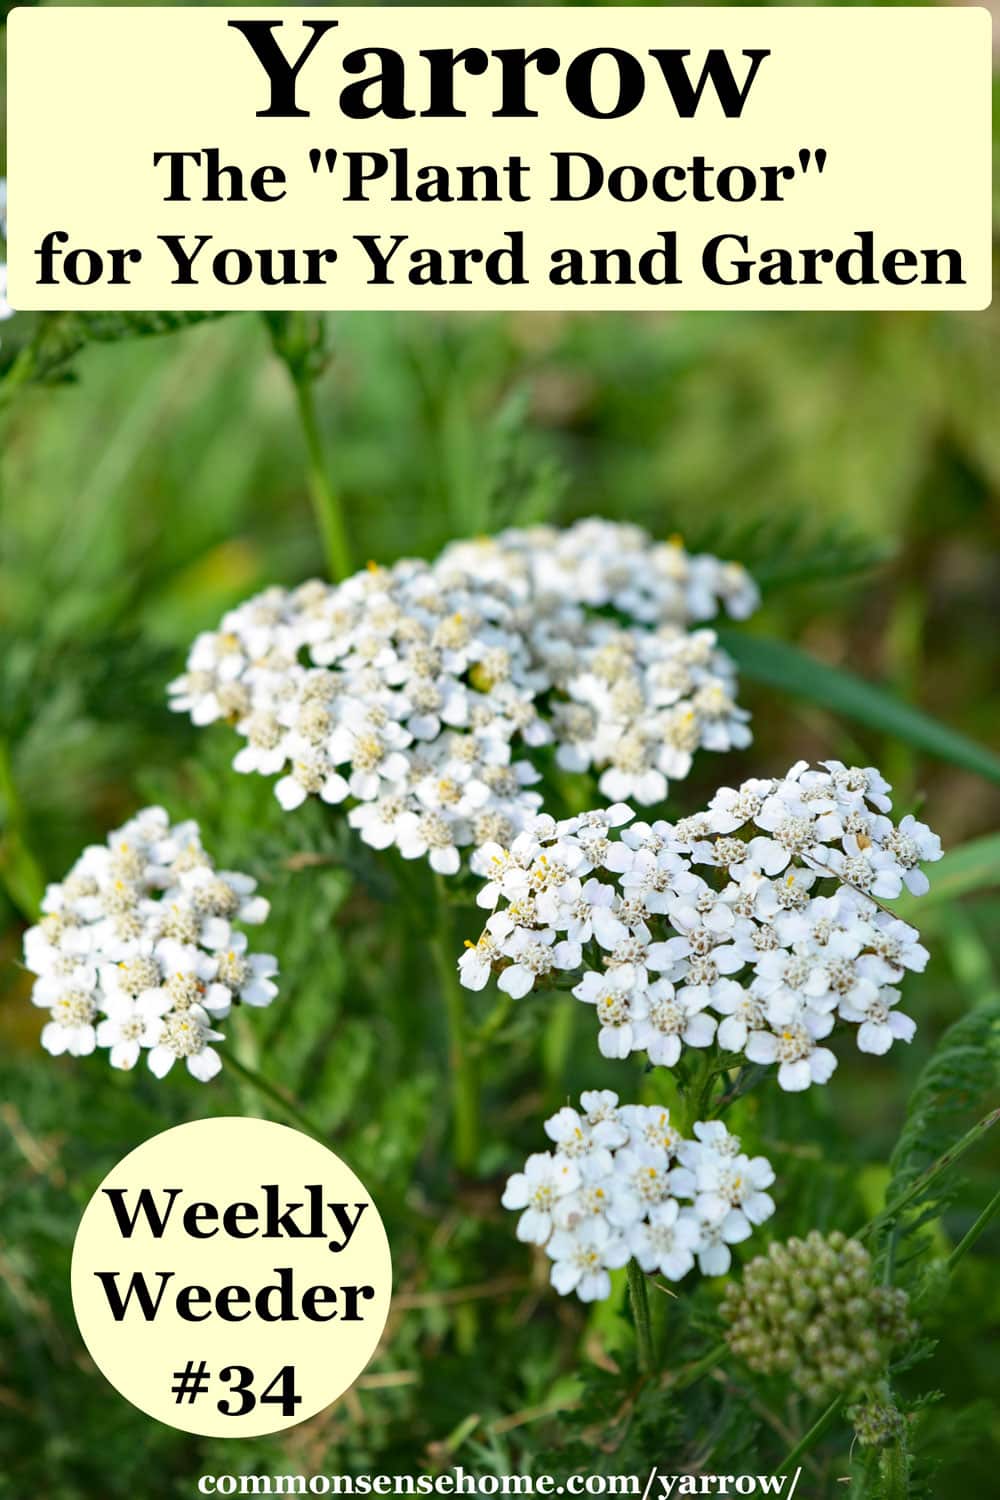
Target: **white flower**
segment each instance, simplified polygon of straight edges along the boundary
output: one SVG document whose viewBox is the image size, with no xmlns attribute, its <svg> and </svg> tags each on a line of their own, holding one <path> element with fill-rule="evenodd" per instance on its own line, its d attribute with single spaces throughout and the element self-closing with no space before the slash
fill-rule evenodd
<svg viewBox="0 0 1000 1500">
<path fill-rule="evenodd" d="M 768 836 L 758 835 L 752 838 L 747 846 L 747 862 L 771 878 L 783 871 L 795 857 L 806 861 L 820 843 L 831 837 L 837 837 L 842 829 L 835 813 L 824 813 L 815 818 L 812 805 L 801 800 L 797 786 L 788 782 L 779 784 L 775 792 L 765 800 L 753 819 L 756 826 L 765 829 Z"/>
<path fill-rule="evenodd" d="M 574 1290 L 582 1302 L 589 1302 L 610 1296 L 611 1286 L 608 1270 L 620 1268 L 627 1263 L 630 1255 L 628 1243 L 622 1235 L 615 1233 L 606 1220 L 599 1218 L 584 1219 L 574 1230 L 556 1229 L 545 1248 L 553 1263 L 550 1274 L 552 1284 L 563 1296 Z"/>
<path fill-rule="evenodd" d="M 849 768 L 839 761 L 829 760 L 822 763 L 831 778 L 839 800 L 848 805 L 856 805 L 865 800 L 883 812 L 891 810 L 891 801 L 887 795 L 891 788 L 875 767 L 861 768 Z"/>
<path fill-rule="evenodd" d="M 583 885 L 578 879 L 570 879 L 555 891 L 543 891 L 538 898 L 538 909 L 540 918 L 565 931 L 568 939 L 580 944 L 596 941 L 605 951 L 611 951 L 629 936 L 629 929 L 616 913 L 614 887 L 589 878 Z"/>
<path fill-rule="evenodd" d="M 398 834 L 397 841 L 400 853 L 404 859 L 427 858 L 432 869 L 443 875 L 454 875 L 460 867 L 460 857 L 453 830 L 448 820 L 439 813 L 430 811 L 419 814 L 411 812 L 403 814 L 398 821 Z"/>
<path fill-rule="evenodd" d="M 901 870 L 903 883 L 913 895 L 924 895 L 930 887 L 926 874 L 917 867 L 919 862 L 935 862 L 943 856 L 940 840 L 925 824 L 919 822 L 910 815 L 905 815 L 897 829 L 889 832 L 881 841 L 881 849 L 895 858 Z"/>
<path fill-rule="evenodd" d="M 209 1081 L 221 1069 L 221 1060 L 207 1043 L 223 1039 L 222 1034 L 210 1028 L 208 1014 L 196 1005 L 183 1012 L 172 1011 L 160 1021 L 156 1041 L 148 1054 L 149 1069 L 160 1079 L 167 1074 L 178 1059 L 183 1059 L 191 1075 L 203 1083 Z"/>
<path fill-rule="evenodd" d="M 484 988 L 492 974 L 494 965 L 498 964 L 504 956 L 502 947 L 488 930 L 484 930 L 476 944 L 468 942 L 458 964 L 460 981 L 463 986 L 471 990 L 478 991 Z"/>
<path fill-rule="evenodd" d="M 732 833 L 754 819 L 766 800 L 774 792 L 775 784 L 771 779 L 752 779 L 743 783 L 739 789 L 723 787 L 714 795 L 709 804 L 708 815 L 709 826 L 714 833 L 723 835 Z"/>
<path fill-rule="evenodd" d="M 766 1019 L 763 1003 L 754 993 L 731 981 L 717 992 L 712 1002 L 714 1009 L 725 1018 L 720 1022 L 716 1033 L 719 1046 L 729 1052 L 742 1052 L 746 1045 L 749 1033 L 765 1027 Z"/>
<path fill-rule="evenodd" d="M 699 1234 L 698 1265 L 703 1275 L 714 1277 L 724 1275 L 729 1271 L 732 1261 L 731 1245 L 740 1243 L 750 1237 L 752 1228 L 745 1215 L 733 1209 L 720 1219 L 707 1218 L 700 1215 L 698 1220 Z"/>
<path fill-rule="evenodd" d="M 691 1212 L 681 1213 L 679 1203 L 673 1198 L 651 1208 L 647 1219 L 631 1227 L 628 1233 L 628 1241 L 632 1254 L 645 1273 L 658 1272 L 671 1281 L 679 1281 L 694 1266 L 694 1253 L 699 1247 L 702 1236 L 699 1224 Z"/>
<path fill-rule="evenodd" d="M 225 946 L 229 938 L 229 922 L 236 921 L 248 925 L 258 925 L 267 919 L 270 907 L 269 902 L 257 893 L 257 880 L 240 872 L 214 870 L 209 864 L 199 863 L 194 868 L 181 870 L 177 882 L 181 893 L 204 918 L 201 939 L 209 947 Z"/>
<path fill-rule="evenodd" d="M 562 1295 L 575 1291 L 585 1301 L 608 1297 L 612 1289 L 609 1271 L 623 1266 L 632 1255 L 644 1271 L 679 1281 L 692 1267 L 696 1255 L 705 1274 L 723 1274 L 731 1260 L 729 1246 L 744 1239 L 775 1210 L 767 1189 L 775 1177 L 766 1159 L 742 1154 L 740 1141 L 719 1122 L 696 1122 L 694 1140 L 684 1140 L 670 1122 L 669 1110 L 656 1106 L 621 1105 L 611 1091 L 592 1091 L 582 1095 L 579 1110 L 567 1105 L 545 1123 L 546 1133 L 557 1149 L 529 1157 L 524 1170 L 510 1177 L 502 1199 L 504 1206 L 519 1211 L 518 1238 L 544 1247 L 553 1264 L 551 1283 Z"/>
<path fill-rule="evenodd" d="M 86 991 L 67 987 L 52 1003 L 50 1010 L 51 1020 L 44 1026 L 41 1037 L 43 1047 L 54 1056 L 67 1052 L 74 1056 L 85 1056 L 93 1052 L 96 1044 L 96 1031 L 93 1023 L 97 1014 L 97 1006 L 94 997 Z"/>
<path fill-rule="evenodd" d="M 550 931 L 531 932 L 517 927 L 503 945 L 503 952 L 511 961 L 499 976 L 498 987 L 513 998 L 520 998 L 531 990 L 538 979 L 558 969 L 572 969 L 580 963 L 580 949 L 578 944 L 555 942 L 555 934 Z"/>
<path fill-rule="evenodd" d="M 647 1003 L 644 991 L 634 985 L 630 972 L 611 969 L 602 974 L 594 971 L 587 972 L 572 992 L 576 998 L 595 1005 L 600 1026 L 598 1045 L 603 1056 L 620 1059 L 626 1057 L 635 1049 L 638 1023 L 647 1015 Z"/>
<path fill-rule="evenodd" d="M 843 1002 L 839 1009 L 843 1019 L 859 1024 L 857 1043 L 861 1051 L 881 1056 L 889 1050 L 894 1040 L 911 1042 L 916 1030 L 915 1022 L 908 1016 L 894 1009 L 901 993 L 895 988 L 885 987 L 860 1004 Z"/>
<path fill-rule="evenodd" d="M 572 1161 L 546 1152 L 530 1155 L 522 1172 L 513 1174 L 508 1180 L 501 1201 L 505 1208 L 523 1211 L 517 1225 L 517 1238 L 522 1241 L 544 1245 L 552 1232 L 554 1211 L 558 1200 L 573 1192 L 580 1183 L 579 1169 Z"/>
<path fill-rule="evenodd" d="M 899 979 L 905 969 L 923 973 L 929 959 L 928 950 L 920 944 L 918 932 L 910 925 L 881 911 L 871 913 L 868 946 L 893 969 L 892 979 Z"/>
<path fill-rule="evenodd" d="M 795 1091 L 829 1079 L 836 1063 L 832 1052 L 817 1045 L 838 1023 L 909 1029 L 910 1021 L 881 1019 L 882 993 L 909 969 L 922 970 L 929 957 L 915 929 L 879 907 L 871 897 L 899 893 L 919 854 L 931 860 L 941 852 L 935 836 L 912 820 L 897 830 L 883 811 L 871 811 L 866 797 L 888 808 L 885 785 L 872 770 L 812 769 L 802 761 L 781 778 L 754 780 L 716 794 L 708 811 L 673 824 L 632 822 L 628 806 L 576 815 L 560 823 L 535 815 L 512 840 L 487 842 L 473 857 L 473 869 L 485 882 L 478 901 L 492 911 L 484 936 L 459 962 L 463 984 L 480 989 L 498 972 L 500 988 L 519 997 L 565 971 L 574 996 L 598 1009 L 598 1049 L 613 1060 L 644 1050 L 653 1065 L 674 1067 L 686 1045 L 743 1054 L 752 1062 L 777 1064 L 781 1087 Z M 624 647 L 614 634 L 607 641 L 609 683 Z M 867 1029 L 861 1046 L 884 1045 L 887 1034 Z"/>
<path fill-rule="evenodd" d="M 162 1017 L 170 1009 L 171 999 L 166 991 L 153 989 L 135 997 L 121 992 L 109 996 L 105 1002 L 106 1016 L 97 1025 L 96 1040 L 98 1045 L 109 1048 L 109 1061 L 112 1067 L 127 1070 L 134 1068 L 139 1059 L 142 1049 L 155 1047 L 160 1035 Z"/>
<path fill-rule="evenodd" d="M 760 1224 L 774 1213 L 775 1205 L 769 1194 L 764 1190 L 774 1182 L 775 1175 L 768 1161 L 763 1156 L 751 1159 L 744 1155 L 718 1155 L 713 1151 L 704 1151 L 698 1164 L 696 1176 L 699 1193 L 695 1205 L 700 1214 L 713 1221 L 725 1217 L 733 1211 L 742 1213 L 752 1226 Z"/>
<path fill-rule="evenodd" d="M 670 1156 L 658 1147 L 643 1142 L 634 1146 L 630 1144 L 617 1152 L 614 1161 L 614 1178 L 611 1190 L 610 1222 L 625 1230 L 646 1215 L 654 1205 L 664 1202 L 675 1190 Z"/>
<path fill-rule="evenodd" d="M 510 530 L 489 542 L 455 543 L 430 565 L 410 560 L 356 574 L 333 587 L 313 580 L 292 591 L 272 588 L 226 614 L 218 631 L 202 633 L 193 644 L 184 674 L 170 685 L 171 706 L 201 724 L 227 719 L 245 742 L 233 761 L 240 772 L 278 776 L 275 793 L 289 811 L 313 794 L 332 804 L 402 799 L 392 817 L 352 820 L 374 847 L 404 846 L 410 858 L 427 857 L 442 874 L 458 870 L 451 853 L 488 840 L 490 824 L 519 832 L 541 801 L 528 787 L 541 773 L 516 752 L 553 744 L 558 765 L 577 772 L 594 767 L 609 798 L 632 792 L 643 802 L 662 800 L 669 779 L 686 775 L 698 748 L 720 751 L 749 742 L 745 711 L 736 706 L 736 670 L 711 631 L 688 628 L 724 609 L 741 619 L 756 605 L 756 589 L 739 565 L 688 555 L 680 545 L 654 543 L 640 528 L 587 520 L 560 532 L 549 528 Z M 437 814 L 449 828 L 448 845 L 416 839 L 400 815 Z"/>
<path fill-rule="evenodd" d="M 618 1097 L 612 1090 L 592 1090 L 581 1093 L 581 1104 L 587 1124 L 600 1144 L 612 1147 L 622 1146 L 629 1137 L 629 1130 L 622 1111 L 618 1106 Z"/>
<path fill-rule="evenodd" d="M 893 899 L 899 895 L 903 886 L 903 875 L 898 863 L 891 853 L 867 841 L 863 843 L 854 835 L 848 835 L 843 841 L 843 849 L 832 849 L 825 853 L 825 865 L 841 878 L 845 883 L 860 892 L 880 900 Z"/>
<path fill-rule="evenodd" d="M 599 789 L 604 795 L 614 800 L 631 798 L 645 806 L 664 801 L 669 784 L 663 773 L 644 759 L 652 750 L 639 740 L 628 741 L 623 736 L 615 753 L 618 758 L 599 778 Z"/>
<path fill-rule="evenodd" d="M 616 1128 L 609 1122 L 600 1122 L 594 1127 L 572 1107 L 566 1106 L 545 1122 L 545 1131 L 561 1156 L 576 1160 L 579 1167 L 591 1175 L 602 1176 L 611 1171 L 610 1145 L 619 1144 Z"/>
<path fill-rule="evenodd" d="M 161 1078 L 181 1056 L 194 1076 L 206 1080 L 219 1071 L 220 1059 L 207 1043 L 223 1039 L 208 1019 L 225 1017 L 233 1004 L 268 1005 L 276 996 L 277 961 L 271 955 L 249 953 L 247 936 L 234 923 L 256 925 L 266 918 L 270 904 L 257 893 L 257 881 L 241 872 L 215 869 L 193 821 L 171 825 L 164 808 L 146 808 L 99 845 L 86 849 L 63 881 L 49 887 L 44 898 L 46 916 L 25 934 L 25 963 L 36 975 L 32 1003 L 49 1009 L 51 1019 L 42 1032 L 42 1045 L 51 1052 L 82 1056 L 105 1047 L 112 1067 L 132 1070 L 145 1050 L 154 1073 Z"/>
<path fill-rule="evenodd" d="M 808 1088 L 813 1083 L 826 1083 L 838 1064 L 835 1055 L 828 1049 L 817 1046 L 814 1032 L 817 1022 L 807 1013 L 803 1013 L 801 1020 L 789 1020 L 779 1032 L 757 1031 L 751 1033 L 744 1052 L 750 1061 L 763 1064 L 778 1063 L 778 1085 L 786 1091 L 797 1092 Z"/>
<path fill-rule="evenodd" d="M 696 1121 L 693 1127 L 696 1140 L 682 1145 L 679 1154 L 686 1165 L 697 1165 L 704 1157 L 709 1156 L 723 1160 L 737 1158 L 740 1153 L 740 1139 L 730 1132 L 722 1121 L 714 1120 L 709 1122 Z"/>
<path fill-rule="evenodd" d="M 394 784 L 403 783 L 409 772 L 410 764 L 402 750 L 411 743 L 411 736 L 401 726 L 388 719 L 381 723 L 373 722 L 362 705 L 350 720 L 334 730 L 327 744 L 327 751 L 334 764 L 348 763 L 352 770 L 347 782 L 351 795 L 362 800 L 372 800 L 385 793 Z"/>
<path fill-rule="evenodd" d="M 244 933 L 238 932 L 231 935 L 228 946 L 217 954 L 217 984 L 226 987 L 231 994 L 233 1003 L 244 1003 L 256 1009 L 270 1004 L 279 992 L 272 978 L 278 971 L 277 959 L 271 954 L 251 954 L 247 952 L 248 941 Z M 216 1009 L 212 1014 L 220 1014 Z"/>
<path fill-rule="evenodd" d="M 358 830 L 363 841 L 371 847 L 382 850 L 398 844 L 405 828 L 410 827 L 414 813 L 408 808 L 406 796 L 397 792 L 391 792 L 373 801 L 360 803 L 349 811 L 348 824 Z"/>
<path fill-rule="evenodd" d="M 314 752 L 309 756 L 304 755 L 293 762 L 291 771 L 276 783 L 275 792 L 278 801 L 287 812 L 302 805 L 310 794 L 318 795 L 323 801 L 332 804 L 340 804 L 348 796 L 349 788 L 347 781 L 334 768 L 325 752 Z"/>
<path fill-rule="evenodd" d="M 818 1001 L 829 994 L 829 979 L 816 945 L 801 944 L 791 948 L 762 953 L 756 960 L 753 993 L 765 1001 L 769 1014 L 792 1013 L 798 1010 L 803 1000 Z"/>
<path fill-rule="evenodd" d="M 636 1027 L 634 1045 L 636 1050 L 646 1050 L 651 1063 L 672 1068 L 680 1057 L 682 1045 L 701 1048 L 711 1045 L 716 1029 L 716 1020 L 704 1014 L 703 1007 L 708 1001 L 690 998 L 689 992 L 679 995 L 669 981 L 657 981 L 644 993 L 646 1014 Z"/>
</svg>

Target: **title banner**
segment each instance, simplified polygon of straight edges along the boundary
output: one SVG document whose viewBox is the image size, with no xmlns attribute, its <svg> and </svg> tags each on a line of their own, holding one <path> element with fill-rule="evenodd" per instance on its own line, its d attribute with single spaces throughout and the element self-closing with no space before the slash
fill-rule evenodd
<svg viewBox="0 0 1000 1500">
<path fill-rule="evenodd" d="M 341 309 L 982 308 L 990 303 L 990 15 L 982 9 L 436 8 L 19 8 L 8 19 L 9 299 L 18 309 Z"/>
</svg>

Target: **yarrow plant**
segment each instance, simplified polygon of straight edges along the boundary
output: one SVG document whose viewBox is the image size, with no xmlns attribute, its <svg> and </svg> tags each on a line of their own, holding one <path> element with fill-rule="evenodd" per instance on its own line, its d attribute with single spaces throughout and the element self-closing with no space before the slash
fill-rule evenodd
<svg viewBox="0 0 1000 1500">
<path fill-rule="evenodd" d="M 222 1065 L 213 1045 L 224 1037 L 214 1026 L 239 1005 L 268 1006 L 277 995 L 275 957 L 250 952 L 243 927 L 264 922 L 270 908 L 249 875 L 217 869 L 202 845 L 196 822 L 172 824 L 163 808 L 148 807 L 107 838 L 106 844 L 87 848 L 62 882 L 48 886 L 43 901 L 44 918 L 24 934 L 26 967 L 35 975 L 32 1002 L 50 1012 L 40 1040 L 49 1053 L 85 1056 L 105 1048 L 112 1067 L 132 1070 L 145 1051 L 150 1071 L 161 1078 L 181 1059 L 195 1078 L 207 1082 Z"/>
<path fill-rule="evenodd" d="M 767 1159 L 743 1155 L 740 1141 L 718 1121 L 695 1123 L 693 1140 L 682 1138 L 663 1106 L 619 1105 L 617 1095 L 609 1091 L 583 1092 L 579 1109 L 566 1106 L 544 1123 L 553 1149 L 529 1156 L 523 1170 L 509 1178 L 502 1199 L 504 1207 L 520 1212 L 516 1233 L 520 1240 L 543 1247 L 551 1262 L 550 1281 L 559 1294 L 575 1293 L 584 1302 L 609 1298 L 612 1290 L 610 1272 L 634 1260 L 642 1271 L 679 1281 L 697 1264 L 705 1276 L 725 1275 L 731 1264 L 730 1246 L 743 1241 L 775 1211 L 767 1190 L 775 1176 Z"/>
<path fill-rule="evenodd" d="M 786 1375 L 794 1386 L 815 1401 L 856 1393 L 880 1380 L 893 1349 L 916 1335 L 916 1325 L 909 1313 L 908 1297 L 902 1289 L 875 1283 L 871 1258 L 861 1243 L 838 1232 L 825 1236 L 814 1230 L 804 1238 L 772 1243 L 766 1255 L 754 1259 L 745 1269 L 741 1283 L 732 1282 L 726 1288 L 721 1307 L 730 1349 L 757 1373 Z"/>
<path fill-rule="evenodd" d="M 929 889 L 920 864 L 941 855 L 939 839 L 910 815 L 893 823 L 888 785 L 877 771 L 829 761 L 814 769 L 800 761 L 782 778 L 754 779 L 718 792 L 704 812 L 675 822 L 639 823 L 624 803 L 557 822 L 540 814 L 510 843 L 488 843 L 475 851 L 470 865 L 485 880 L 477 902 L 492 912 L 480 937 L 458 961 L 462 985 L 480 990 L 495 973 L 500 989 L 515 997 L 558 983 L 597 1011 L 599 1051 L 613 1059 L 644 1051 L 652 1064 L 673 1068 L 688 1049 L 716 1048 L 752 1064 L 775 1065 L 780 1087 L 795 1092 L 830 1080 L 837 1058 L 822 1042 L 839 1022 L 855 1027 L 859 1049 L 879 1055 L 914 1035 L 915 1022 L 896 1008 L 905 972 L 924 969 L 928 956 L 916 930 L 881 905 L 884 899 Z"/>
<path fill-rule="evenodd" d="M 201 725 L 228 720 L 245 742 L 233 761 L 237 771 L 276 776 L 276 797 L 290 811 L 312 796 L 348 808 L 348 820 L 368 845 L 427 860 L 438 874 L 454 875 L 468 846 L 509 842 L 528 825 L 540 806 L 538 758 L 547 746 L 563 771 L 596 773 L 601 794 L 649 805 L 662 801 L 671 780 L 686 777 L 699 747 L 721 752 L 750 742 L 746 711 L 736 706 L 736 670 L 711 630 L 690 628 L 725 608 L 733 618 L 746 618 L 758 601 L 757 589 L 742 566 L 686 553 L 679 542 L 655 543 L 639 528 L 590 519 L 563 531 L 541 527 L 450 546 L 431 564 L 411 560 L 358 572 L 336 586 L 314 581 L 293 590 L 270 589 L 226 615 L 219 629 L 197 637 L 184 673 L 170 685 L 171 706 Z"/>
</svg>

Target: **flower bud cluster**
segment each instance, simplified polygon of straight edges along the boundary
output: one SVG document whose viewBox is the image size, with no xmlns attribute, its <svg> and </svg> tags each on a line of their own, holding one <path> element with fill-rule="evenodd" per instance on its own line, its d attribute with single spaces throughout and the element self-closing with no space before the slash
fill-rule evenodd
<svg viewBox="0 0 1000 1500">
<path fill-rule="evenodd" d="M 719 1122 L 697 1122 L 694 1140 L 684 1140 L 671 1123 L 668 1109 L 657 1106 L 621 1106 L 611 1091 L 592 1091 L 582 1094 L 579 1110 L 566 1106 L 544 1123 L 553 1149 L 529 1156 L 524 1169 L 509 1178 L 502 1199 L 505 1207 L 519 1212 L 517 1238 L 544 1248 L 551 1261 L 550 1283 L 564 1296 L 574 1291 L 585 1302 L 608 1298 L 612 1290 L 609 1272 L 634 1258 L 643 1270 L 679 1282 L 697 1262 L 703 1275 L 724 1275 L 731 1263 L 730 1245 L 744 1241 L 775 1209 L 767 1189 L 775 1176 L 766 1158 L 745 1156 L 740 1141 Z"/>
<path fill-rule="evenodd" d="M 237 1005 L 268 1006 L 276 996 L 277 961 L 271 955 L 250 953 L 243 926 L 263 923 L 270 909 L 251 876 L 217 869 L 203 847 L 194 821 L 171 825 L 164 809 L 150 806 L 108 837 L 105 845 L 87 847 L 63 881 L 46 888 L 42 920 L 24 934 L 25 965 L 35 975 L 32 1002 L 50 1012 L 40 1040 L 50 1054 L 90 1055 L 96 1047 L 107 1048 L 112 1067 L 132 1070 L 145 1050 L 150 1071 L 162 1078 L 180 1058 L 193 1076 L 205 1082 L 219 1072 L 221 1060 L 210 1044 L 224 1039 L 213 1026 Z"/>
<path fill-rule="evenodd" d="M 237 771 L 277 776 L 276 795 L 287 810 L 311 796 L 350 807 L 349 820 L 366 843 L 427 861 L 442 875 L 458 871 L 462 847 L 514 838 L 540 806 L 532 753 L 549 744 L 564 770 L 597 772 L 602 793 L 651 805 L 666 796 L 669 778 L 685 777 L 699 747 L 720 751 L 749 743 L 748 715 L 735 704 L 736 671 L 710 630 L 688 629 L 723 608 L 739 619 L 753 611 L 758 592 L 743 568 L 708 556 L 690 557 L 678 543 L 653 544 L 639 528 L 589 520 L 561 532 L 547 528 L 507 532 L 492 541 L 451 545 L 434 564 L 407 560 L 387 569 L 372 566 L 334 587 L 314 580 L 294 590 L 270 589 L 226 615 L 219 630 L 196 638 L 184 674 L 170 685 L 171 706 L 199 724 L 228 720 L 245 742 L 233 761 Z"/>
<path fill-rule="evenodd" d="M 810 1400 L 820 1401 L 857 1391 L 881 1377 L 893 1348 L 911 1338 L 916 1330 L 905 1291 L 873 1283 L 871 1257 L 861 1243 L 838 1232 L 825 1236 L 814 1230 L 806 1238 L 771 1244 L 767 1253 L 746 1266 L 741 1283 L 727 1285 L 721 1308 L 730 1348 L 753 1370 L 764 1375 L 783 1374 Z"/>
<path fill-rule="evenodd" d="M 673 1067 L 685 1049 L 712 1046 L 759 1064 L 776 1064 L 781 1088 L 794 1092 L 828 1080 L 837 1064 L 833 1052 L 820 1044 L 839 1021 L 855 1027 L 859 1049 L 878 1055 L 915 1034 L 915 1023 L 895 1009 L 904 972 L 923 969 L 929 956 L 915 929 L 882 908 L 881 899 L 929 888 L 919 863 L 940 858 L 940 840 L 910 815 L 893 824 L 888 786 L 877 771 L 829 761 L 816 768 L 798 762 L 783 778 L 757 779 L 718 792 L 704 812 L 675 822 L 635 823 L 630 806 L 619 804 L 559 822 L 540 814 L 512 842 L 490 842 L 475 851 L 470 866 L 485 881 L 477 902 L 492 913 L 479 940 L 458 961 L 462 984 L 478 990 L 496 973 L 500 989 L 517 998 L 564 975 L 575 996 L 597 1010 L 599 1050 L 613 1059 L 644 1051 L 654 1064 Z"/>
<path fill-rule="evenodd" d="M 888 1397 L 857 1404 L 847 1409 L 846 1416 L 852 1422 L 857 1442 L 864 1447 L 886 1447 L 898 1442 L 904 1436 L 906 1429 L 906 1419 L 893 1402 Z"/>
</svg>

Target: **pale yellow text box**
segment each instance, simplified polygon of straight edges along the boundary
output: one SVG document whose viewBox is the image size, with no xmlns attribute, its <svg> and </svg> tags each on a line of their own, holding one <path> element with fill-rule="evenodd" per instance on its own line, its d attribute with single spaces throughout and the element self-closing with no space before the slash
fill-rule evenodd
<svg viewBox="0 0 1000 1500">
<path fill-rule="evenodd" d="M 982 308 L 990 301 L 990 19 L 973 8 L 597 8 L 25 8 L 9 21 L 9 297 L 21 309 L 236 308 L 490 309 L 827 308 Z M 272 164 L 286 175 L 281 201 L 199 202 L 206 178 L 187 167 L 188 202 L 169 202 L 169 163 L 154 166 L 154 153 L 209 151 L 244 173 Z M 643 77 L 642 101 L 620 118 L 590 118 L 567 98 L 567 70 L 580 53 L 613 48 L 637 58 Z M 697 79 L 709 48 L 725 48 L 738 83 L 747 77 L 746 51 L 766 49 L 739 117 L 727 117 L 710 83 L 693 118 L 681 117 L 653 51 L 688 49 L 687 67 Z M 274 38 L 293 62 L 308 39 L 303 21 L 337 19 L 302 68 L 295 91 L 304 118 L 260 117 L 270 98 L 269 76 L 230 20 L 280 19 Z M 348 54 L 374 47 L 392 48 L 402 58 L 408 119 L 345 117 L 341 92 L 360 78 L 343 67 Z M 586 201 L 554 202 L 560 152 L 595 156 L 631 195 L 644 173 L 650 185 L 634 202 L 615 201 L 606 185 Z M 422 51 L 483 48 L 489 64 L 481 76 L 455 71 L 456 118 L 426 117 L 429 66 Z M 560 54 L 553 77 L 528 67 L 525 90 L 534 118 L 495 118 L 503 76 L 498 51 L 546 47 Z M 461 192 L 460 168 L 512 166 L 500 175 L 501 201 L 416 201 L 421 181 Z M 594 107 L 608 113 L 629 67 L 606 54 L 592 65 Z M 361 201 L 349 201 L 351 153 L 369 153 L 389 164 Z M 720 200 L 720 170 L 730 166 L 752 169 L 755 188 L 745 202 Z M 782 201 L 763 201 L 764 166 L 794 168 L 778 187 Z M 184 286 L 166 235 L 187 255 L 207 235 Z M 701 188 L 713 201 L 694 201 L 697 156 L 712 169 Z M 378 261 L 363 237 L 382 254 L 403 236 L 378 285 Z M 334 170 L 310 164 L 310 151 L 337 151 Z M 136 251 L 112 283 L 112 249 Z M 665 167 L 664 185 L 682 201 L 656 198 L 652 182 Z M 588 172 L 576 156 L 568 186 L 576 194 Z M 839 274 L 865 274 L 868 257 L 875 284 L 846 284 Z M 725 179 L 732 197 L 744 191 L 749 178 L 737 171 Z M 497 285 L 487 278 L 490 265 L 500 277 L 519 273 L 525 284 Z M 48 275 L 38 249 L 54 230 Z M 583 284 L 556 284 L 553 271 L 574 272 Z M 510 201 L 517 176 L 527 202 Z M 453 250 L 482 252 L 459 263 Z"/>
</svg>

